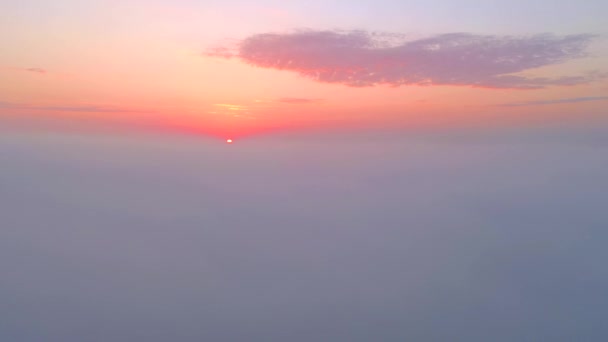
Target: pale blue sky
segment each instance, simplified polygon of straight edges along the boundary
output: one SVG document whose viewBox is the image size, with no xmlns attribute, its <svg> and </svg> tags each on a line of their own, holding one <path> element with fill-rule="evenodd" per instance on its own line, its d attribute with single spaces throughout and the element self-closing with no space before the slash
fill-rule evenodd
<svg viewBox="0 0 608 342">
<path fill-rule="evenodd" d="M 227 29 L 232 21 L 237 27 L 247 22 L 252 30 L 266 31 L 273 23 L 259 20 L 266 15 L 263 10 L 283 11 L 293 19 L 290 24 L 296 27 L 309 27 L 317 29 L 334 28 L 400 31 L 406 32 L 437 33 L 459 31 L 468 31 L 476 33 L 535 33 L 539 32 L 570 33 L 588 32 L 593 33 L 607 32 L 604 15 L 608 12 L 608 1 L 592 0 L 582 2 L 570 1 L 559 2 L 543 0 L 486 1 L 478 0 L 450 1 L 446 0 L 408 1 L 383 0 L 335 1 L 310 0 L 306 1 L 291 1 L 265 0 L 253 2 L 244 0 L 234 0 L 222 1 L 216 0 L 194 1 L 190 0 L 168 1 L 89 1 L 85 2 L 74 0 L 52 1 L 27 1 L 3 2 L 0 6 L 3 12 L 0 16 L 10 18 L 15 14 L 25 20 L 37 19 L 48 20 L 58 17 L 67 18 L 77 16 L 88 17 L 96 15 L 105 9 L 112 10 L 119 4 L 125 8 L 160 6 L 180 7 L 193 14 L 211 12 L 224 16 Z M 122 16 L 115 12 L 114 16 Z"/>
</svg>

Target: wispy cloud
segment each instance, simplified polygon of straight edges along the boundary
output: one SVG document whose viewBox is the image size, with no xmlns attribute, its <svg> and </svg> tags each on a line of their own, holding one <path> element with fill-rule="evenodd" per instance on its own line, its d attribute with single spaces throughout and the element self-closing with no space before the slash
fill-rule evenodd
<svg viewBox="0 0 608 342">
<path fill-rule="evenodd" d="M 308 30 L 284 34 L 267 33 L 254 35 L 244 39 L 230 52 L 230 48 L 216 48 L 206 53 L 207 56 L 230 58 L 234 57 L 253 66 L 291 71 L 320 82 L 342 84 L 355 87 L 382 85 L 396 86 L 409 85 L 454 85 L 495 88 L 541 88 L 554 85 L 572 85 L 586 83 L 607 76 L 600 73 L 552 78 L 520 76 L 516 73 L 564 62 L 585 56 L 585 50 L 595 36 L 586 34 L 559 36 L 548 34 L 529 36 L 512 36 L 478 35 L 463 33 L 451 33 L 405 42 L 400 34 L 379 34 L 362 31 L 318 31 Z"/>
<path fill-rule="evenodd" d="M 40 68 L 35 67 L 31 68 L 27 68 L 23 69 L 24 71 L 33 72 L 31 73 L 46 74 L 47 72 L 47 70 Z"/>
<path fill-rule="evenodd" d="M 217 57 L 226 58 L 228 59 L 233 57 L 233 52 L 232 48 L 221 46 L 216 46 L 218 47 L 213 47 L 206 50 L 205 55 L 206 55 L 210 57 Z"/>
<path fill-rule="evenodd" d="M 233 111 L 245 111 L 249 109 L 248 106 L 236 104 L 215 104 L 214 106 L 222 108 L 226 110 Z"/>
<path fill-rule="evenodd" d="M 285 97 L 278 100 L 278 102 L 290 104 L 308 104 L 315 103 L 323 101 L 322 99 L 302 98 Z"/>
<path fill-rule="evenodd" d="M 566 98 L 546 100 L 542 100 L 521 102 L 506 103 L 500 104 L 497 106 L 506 107 L 534 106 L 543 105 L 561 104 L 574 103 L 588 102 L 599 101 L 608 101 L 608 96 L 600 96 L 596 97 L 586 97 Z"/>
<path fill-rule="evenodd" d="M 93 106 L 48 106 L 32 107 L 33 109 L 50 111 L 87 112 L 98 112 L 115 113 L 119 112 L 130 113 L 148 113 L 151 111 L 130 108 L 120 107 L 101 106 L 97 106 L 91 105 Z"/>
<path fill-rule="evenodd" d="M 63 106 L 36 106 L 24 104 L 5 102 L 0 102 L 0 108 L 4 108 L 24 110 L 52 111 L 63 112 L 81 112 L 114 113 L 149 113 L 154 111 L 122 107 L 109 106 L 89 105 L 79 105 L 73 106 L 69 105 Z"/>
</svg>

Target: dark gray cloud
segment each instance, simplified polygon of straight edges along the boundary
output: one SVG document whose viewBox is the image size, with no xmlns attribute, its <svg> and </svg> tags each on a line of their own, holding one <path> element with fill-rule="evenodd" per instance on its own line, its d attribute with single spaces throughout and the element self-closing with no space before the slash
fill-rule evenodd
<svg viewBox="0 0 608 342">
<path fill-rule="evenodd" d="M 512 36 L 478 35 L 466 33 L 451 33 L 410 41 L 402 41 L 398 35 L 386 35 L 370 33 L 365 31 L 318 31 L 310 30 L 284 34 L 271 33 L 254 35 L 241 41 L 231 54 L 227 48 L 221 48 L 208 52 L 208 56 L 236 57 L 245 62 L 258 67 L 292 71 L 319 82 L 338 83 L 356 87 L 380 85 L 398 86 L 405 85 L 454 85 L 499 88 L 540 88 L 556 85 L 573 85 L 587 83 L 606 76 L 601 73 L 550 78 L 528 77 L 515 74 L 541 67 L 565 62 L 585 56 L 585 50 L 595 36 L 586 34 L 559 36 L 548 34 L 528 36 Z"/>
<path fill-rule="evenodd" d="M 566 98 L 546 100 L 542 100 L 521 102 L 505 103 L 497 106 L 508 107 L 532 106 L 545 105 L 559 104 L 576 103 L 586 102 L 603 101 L 608 101 L 608 96 L 593 96 L 591 97 L 586 97 Z"/>
</svg>

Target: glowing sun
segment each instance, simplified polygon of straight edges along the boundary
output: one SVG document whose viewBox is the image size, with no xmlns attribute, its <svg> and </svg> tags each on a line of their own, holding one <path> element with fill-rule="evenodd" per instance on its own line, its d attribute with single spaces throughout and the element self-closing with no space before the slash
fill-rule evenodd
<svg viewBox="0 0 608 342">
<path fill-rule="evenodd" d="M 227 138 L 226 143 L 231 144 L 233 143 L 233 140 L 232 139 L 228 139 Z"/>
</svg>

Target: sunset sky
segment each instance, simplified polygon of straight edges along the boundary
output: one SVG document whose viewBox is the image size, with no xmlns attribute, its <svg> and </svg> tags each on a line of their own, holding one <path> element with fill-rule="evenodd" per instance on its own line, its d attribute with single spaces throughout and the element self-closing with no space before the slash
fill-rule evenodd
<svg viewBox="0 0 608 342">
<path fill-rule="evenodd" d="M 213 1 L 75 1 L 25 1 L 1 3 L 0 39 L 4 47 L 0 59 L 0 112 L 5 120 L 37 121 L 44 118 L 60 126 L 63 121 L 77 126 L 104 124 L 187 132 L 222 137 L 316 128 L 382 128 L 482 124 L 494 125 L 567 120 L 592 121 L 603 115 L 608 99 L 608 43 L 603 15 L 608 9 L 605 1 L 555 3 L 547 1 L 414 1 Z"/>
<path fill-rule="evenodd" d="M 608 45 L 608 1 L 490 0 L 258 0 L 0 0 L 0 342 L 433 342 L 608 341 Z"/>
</svg>

